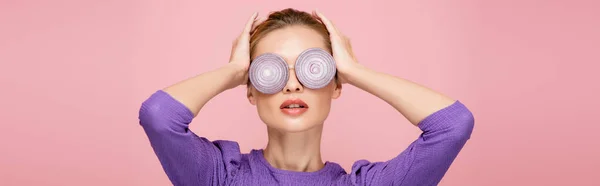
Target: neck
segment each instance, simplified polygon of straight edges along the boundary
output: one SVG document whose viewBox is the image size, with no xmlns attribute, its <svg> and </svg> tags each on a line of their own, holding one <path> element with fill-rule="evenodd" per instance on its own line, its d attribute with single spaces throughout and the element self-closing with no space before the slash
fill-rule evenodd
<svg viewBox="0 0 600 186">
<path fill-rule="evenodd" d="M 321 158 L 320 149 L 320 145 L 322 130 L 322 126 L 318 126 L 306 131 L 298 132 L 283 132 L 272 128 L 268 128 L 268 134 L 269 140 L 267 146 L 264 151 L 264 157 L 273 167 L 284 170 L 304 172 L 312 172 L 317 171 L 324 167 L 324 164 Z"/>
</svg>

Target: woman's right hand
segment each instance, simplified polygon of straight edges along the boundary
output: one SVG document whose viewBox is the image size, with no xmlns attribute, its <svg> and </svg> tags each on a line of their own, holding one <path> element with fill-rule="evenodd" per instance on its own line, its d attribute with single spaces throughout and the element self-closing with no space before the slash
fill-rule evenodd
<svg viewBox="0 0 600 186">
<path fill-rule="evenodd" d="M 258 26 L 258 14 L 256 11 L 250 18 L 247 22 L 241 34 L 234 40 L 231 53 L 230 59 L 228 65 L 233 68 L 237 72 L 234 78 L 236 82 L 236 85 L 242 85 L 247 83 L 248 77 L 248 71 L 250 64 L 250 33 L 256 24 Z"/>
</svg>

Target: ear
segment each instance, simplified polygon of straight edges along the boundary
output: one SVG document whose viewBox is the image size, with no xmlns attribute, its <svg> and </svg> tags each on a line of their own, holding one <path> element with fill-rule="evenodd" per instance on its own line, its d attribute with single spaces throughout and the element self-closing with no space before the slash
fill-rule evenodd
<svg viewBox="0 0 600 186">
<path fill-rule="evenodd" d="M 248 87 L 247 90 L 247 97 L 249 101 L 252 105 L 256 105 L 256 98 L 253 93 L 253 89 L 251 85 L 246 86 Z"/>
<path fill-rule="evenodd" d="M 340 97 L 341 95 L 342 85 L 336 78 L 336 81 L 334 83 L 334 91 L 333 89 L 332 99 L 336 99 Z"/>
</svg>

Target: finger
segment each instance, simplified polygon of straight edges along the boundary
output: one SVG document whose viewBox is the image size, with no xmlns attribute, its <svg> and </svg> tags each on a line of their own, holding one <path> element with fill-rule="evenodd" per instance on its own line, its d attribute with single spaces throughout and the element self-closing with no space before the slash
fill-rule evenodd
<svg viewBox="0 0 600 186">
<path fill-rule="evenodd" d="M 337 35 L 339 34 L 337 29 L 332 22 L 327 18 L 320 12 L 317 10 L 315 10 L 315 13 L 318 17 L 324 24 L 327 28 L 330 33 L 333 34 L 335 33 Z"/>
<path fill-rule="evenodd" d="M 255 19 L 255 20 L 252 27 L 251 31 L 254 31 L 256 28 L 257 27 L 265 21 L 267 20 L 264 18 L 259 18 Z"/>
<path fill-rule="evenodd" d="M 311 12 L 311 16 L 312 16 L 320 22 L 322 23 L 322 21 L 320 17 L 318 16 L 316 12 L 318 11 L 314 10 Z"/>
<path fill-rule="evenodd" d="M 247 22 L 244 29 L 243 34 L 248 34 L 251 30 L 256 19 L 258 15 L 258 12 L 253 13 L 252 15 Z"/>
<path fill-rule="evenodd" d="M 346 47 L 347 45 L 347 50 L 349 53 L 349 54 L 352 58 L 352 59 L 356 61 L 356 57 L 353 50 L 351 42 L 351 39 L 349 37 L 345 36 L 343 36 L 343 37 L 345 41 Z"/>
<path fill-rule="evenodd" d="M 351 47 L 351 41 L 349 37 L 345 36 L 343 36 L 347 45 L 350 47 Z"/>
</svg>

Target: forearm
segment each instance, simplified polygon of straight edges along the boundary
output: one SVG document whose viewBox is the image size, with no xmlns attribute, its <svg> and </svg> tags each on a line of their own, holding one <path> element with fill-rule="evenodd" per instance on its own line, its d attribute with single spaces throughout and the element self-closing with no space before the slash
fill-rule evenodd
<svg viewBox="0 0 600 186">
<path fill-rule="evenodd" d="M 242 81 L 240 75 L 241 69 L 229 64 L 222 67 L 179 82 L 162 90 L 164 91 L 183 104 L 196 116 L 202 107 L 212 98 L 224 91 L 236 87 Z"/>
<path fill-rule="evenodd" d="M 374 95 L 385 101 L 397 110 L 413 124 L 416 125 L 425 118 L 431 114 L 439 110 L 452 104 L 455 100 L 433 90 L 413 82 L 387 74 L 375 71 L 360 64 L 356 64 L 342 75 L 347 79 L 348 83 Z"/>
</svg>

